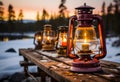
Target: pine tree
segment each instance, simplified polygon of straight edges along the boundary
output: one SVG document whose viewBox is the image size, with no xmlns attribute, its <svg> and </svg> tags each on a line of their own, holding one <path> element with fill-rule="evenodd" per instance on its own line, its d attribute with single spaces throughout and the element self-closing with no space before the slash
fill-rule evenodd
<svg viewBox="0 0 120 82">
<path fill-rule="evenodd" d="M 61 0 L 61 2 L 59 6 L 59 16 L 61 17 L 65 17 L 65 10 L 68 8 L 64 5 L 66 1 L 67 0 Z"/>
<path fill-rule="evenodd" d="M 102 15 L 103 15 L 107 14 L 105 12 L 105 5 L 106 5 L 104 1 L 102 5 L 102 10 L 101 11 Z"/>
<path fill-rule="evenodd" d="M 115 4 L 114 7 L 115 7 L 114 20 L 115 24 L 113 25 L 115 26 L 114 29 L 115 33 L 120 37 L 120 20 L 119 22 L 120 18 L 120 9 L 119 11 L 120 4 L 120 0 L 114 0 Z"/>
<path fill-rule="evenodd" d="M 111 2 L 107 8 L 107 13 L 110 14 L 111 14 L 113 5 L 112 4 Z"/>
<path fill-rule="evenodd" d="M 18 16 L 18 21 L 22 23 L 23 21 L 23 17 L 24 17 L 22 9 L 21 9 Z"/>
<path fill-rule="evenodd" d="M 42 15 L 42 20 L 46 20 L 49 16 L 48 12 L 44 9 L 43 8 Z"/>
<path fill-rule="evenodd" d="M 107 13 L 106 18 L 107 16 L 106 22 L 107 20 L 106 24 L 107 28 L 107 33 L 112 34 L 113 26 L 114 28 L 113 22 L 114 24 L 113 17 L 113 16 L 111 12 L 112 12 L 112 8 L 113 6 L 111 2 L 107 8 Z"/>
<path fill-rule="evenodd" d="M 3 13 L 4 15 L 4 10 L 2 1 L 0 1 L 0 22 L 1 24 L 4 20 Z"/>
<path fill-rule="evenodd" d="M 38 23 L 40 20 L 39 12 L 37 12 L 36 19 Z"/>
<path fill-rule="evenodd" d="M 11 22 L 15 21 L 15 11 L 13 10 L 13 6 L 10 4 L 9 3 L 8 10 L 8 14 L 9 12 L 8 17 L 8 21 L 10 22 L 13 21 Z"/>
<path fill-rule="evenodd" d="M 11 32 L 15 32 L 16 27 L 15 26 L 15 11 L 13 10 L 13 6 L 10 4 L 9 3 L 8 10 L 8 27 L 7 31 L 11 33 Z"/>
<path fill-rule="evenodd" d="M 120 4 L 120 0 L 113 0 L 115 3 L 115 13 L 119 13 L 120 12 L 119 8 Z"/>
</svg>

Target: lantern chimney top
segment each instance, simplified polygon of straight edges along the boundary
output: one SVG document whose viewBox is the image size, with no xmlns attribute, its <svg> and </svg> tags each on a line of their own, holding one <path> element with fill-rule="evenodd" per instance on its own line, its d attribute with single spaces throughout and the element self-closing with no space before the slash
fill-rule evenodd
<svg viewBox="0 0 120 82">
<path fill-rule="evenodd" d="M 94 9 L 96 8 L 86 5 L 86 3 L 83 3 L 85 4 L 74 9 L 80 10 L 85 9 Z"/>
</svg>

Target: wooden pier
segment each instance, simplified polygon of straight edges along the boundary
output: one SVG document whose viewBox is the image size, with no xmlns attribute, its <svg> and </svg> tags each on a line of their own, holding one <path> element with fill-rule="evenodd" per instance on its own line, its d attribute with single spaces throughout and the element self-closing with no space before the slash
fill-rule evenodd
<svg viewBox="0 0 120 82">
<path fill-rule="evenodd" d="M 29 49 L 19 49 L 19 54 L 24 57 L 24 60 L 22 61 L 20 61 L 20 65 L 24 67 L 24 70 L 25 74 L 30 76 L 34 78 L 36 76 L 37 76 L 41 77 L 41 82 L 45 82 L 45 77 L 47 76 L 51 77 L 51 82 L 120 82 L 120 63 L 118 63 L 102 60 L 100 61 L 103 71 L 104 72 L 94 73 L 74 73 L 69 70 L 71 65 L 72 59 L 67 58 L 63 57 L 57 57 L 56 58 L 57 54 L 56 52 L 44 52 L 39 50 Z M 28 67 L 34 65 L 38 67 L 38 69 L 37 73 L 29 73 Z"/>
</svg>

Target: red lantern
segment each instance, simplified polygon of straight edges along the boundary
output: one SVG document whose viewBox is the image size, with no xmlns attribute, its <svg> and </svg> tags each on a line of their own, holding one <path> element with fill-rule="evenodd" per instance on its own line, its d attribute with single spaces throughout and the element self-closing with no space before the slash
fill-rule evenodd
<svg viewBox="0 0 120 82">
<path fill-rule="evenodd" d="M 93 72 L 100 71 L 102 70 L 100 64 L 99 59 L 104 58 L 106 55 L 106 48 L 104 34 L 103 29 L 103 25 L 102 18 L 98 15 L 93 15 L 92 12 L 94 8 L 86 5 L 85 3 L 84 5 L 79 7 L 75 8 L 76 9 L 78 14 L 74 16 L 71 17 L 69 21 L 69 26 L 67 42 L 68 42 L 67 49 L 67 56 L 72 57 L 70 58 L 74 58 L 73 63 L 72 61 L 72 65 L 70 69 L 70 70 L 76 72 Z M 98 48 L 98 40 L 96 36 L 96 33 L 93 22 L 95 20 L 97 20 L 99 24 L 98 24 L 97 28 L 98 27 L 99 36 L 100 40 L 100 45 Z M 74 21 L 77 21 L 77 25 L 75 29 L 74 27 Z"/>
</svg>

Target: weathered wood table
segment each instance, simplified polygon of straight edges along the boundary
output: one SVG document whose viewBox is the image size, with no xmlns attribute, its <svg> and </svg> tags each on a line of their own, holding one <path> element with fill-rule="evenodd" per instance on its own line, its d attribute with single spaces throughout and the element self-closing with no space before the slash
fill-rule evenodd
<svg viewBox="0 0 120 82">
<path fill-rule="evenodd" d="M 52 82 L 57 82 L 55 81 L 60 82 L 120 82 L 120 63 L 118 63 L 107 61 L 102 60 L 100 61 L 103 71 L 104 72 L 98 73 L 74 73 L 69 70 L 69 69 L 71 65 L 72 59 L 61 57 L 57 58 L 55 57 L 51 57 L 51 55 L 56 56 L 56 53 L 54 52 L 43 52 L 38 50 L 30 49 L 19 49 L 19 54 L 23 56 L 26 59 L 24 60 L 28 60 L 32 62 L 37 66 L 38 66 L 39 70 L 38 72 L 39 72 L 41 77 L 43 77 L 42 80 L 42 82 L 44 82 L 45 77 L 43 76 L 47 75 L 51 77 L 52 79 L 53 77 Z M 40 72 L 42 71 L 43 73 Z"/>
</svg>

